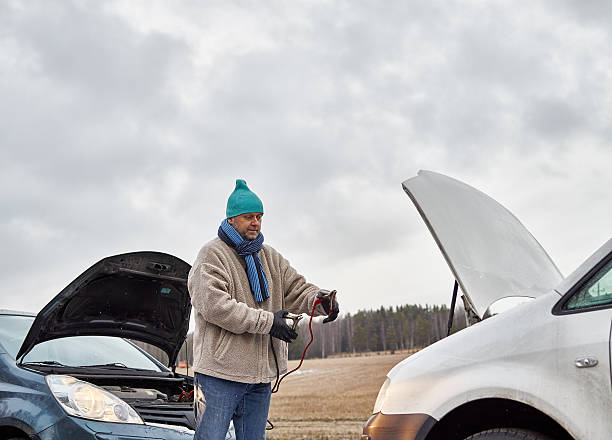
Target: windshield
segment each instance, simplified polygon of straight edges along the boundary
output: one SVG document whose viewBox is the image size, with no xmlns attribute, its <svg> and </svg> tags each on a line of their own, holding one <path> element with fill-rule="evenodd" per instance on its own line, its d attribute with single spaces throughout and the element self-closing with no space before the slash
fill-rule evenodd
<svg viewBox="0 0 612 440">
<path fill-rule="evenodd" d="M 34 362 L 56 362 L 66 366 L 84 366 L 114 364 L 121 364 L 129 368 L 162 371 L 159 367 L 136 347 L 122 338 L 107 336 L 75 336 L 42 342 L 34 347 L 23 359 L 23 363 Z M 22 343 L 34 320 L 32 316 L 0 315 L 0 343 L 14 359 Z"/>
</svg>

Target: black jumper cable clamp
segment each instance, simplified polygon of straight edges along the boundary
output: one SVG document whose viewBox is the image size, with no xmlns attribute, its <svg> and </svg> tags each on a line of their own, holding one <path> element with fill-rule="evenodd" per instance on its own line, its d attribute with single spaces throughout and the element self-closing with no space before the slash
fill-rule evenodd
<svg viewBox="0 0 612 440">
<path fill-rule="evenodd" d="M 299 322 L 303 317 L 303 315 L 298 315 L 290 313 L 287 313 L 284 317 L 288 326 L 292 328 L 292 330 L 297 331 L 297 329 Z M 288 322 L 292 320 L 292 323 Z"/>
</svg>

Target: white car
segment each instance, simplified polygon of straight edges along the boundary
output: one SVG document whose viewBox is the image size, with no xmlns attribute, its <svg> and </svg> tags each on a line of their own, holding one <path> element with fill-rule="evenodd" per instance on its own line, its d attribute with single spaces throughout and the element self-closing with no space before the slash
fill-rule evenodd
<svg viewBox="0 0 612 440">
<path fill-rule="evenodd" d="M 612 440 L 611 324 L 612 320 L 612 239 L 608 241 L 569 276 L 564 278 L 540 244 L 510 212 L 490 197 L 459 181 L 437 173 L 422 171 L 417 176 L 404 182 L 403 187 L 416 206 L 442 252 L 461 290 L 465 308 L 472 325 L 424 349 L 402 361 L 389 372 L 376 401 L 372 416 L 364 426 L 362 440 L 414 439 L 423 440 L 508 440 L 512 439 L 535 440 Z M 518 303 L 523 302 L 496 315 L 493 310 L 504 303 Z"/>
</svg>

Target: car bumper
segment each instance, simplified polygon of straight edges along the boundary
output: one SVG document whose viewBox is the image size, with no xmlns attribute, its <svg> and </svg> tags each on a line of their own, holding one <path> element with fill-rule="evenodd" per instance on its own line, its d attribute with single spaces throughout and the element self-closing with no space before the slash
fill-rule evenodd
<svg viewBox="0 0 612 440">
<path fill-rule="evenodd" d="M 189 432 L 184 432 L 169 428 L 157 426 L 129 424 L 98 422 L 71 417 L 64 417 L 57 423 L 38 433 L 39 440 L 55 440 L 59 439 L 82 440 L 155 440 L 193 440 L 193 431 Z"/>
<path fill-rule="evenodd" d="M 436 422 L 434 418 L 425 414 L 393 414 L 387 415 L 380 412 L 372 415 L 363 428 L 362 440 L 390 440 L 394 439 L 413 440 L 423 440 Z"/>
</svg>

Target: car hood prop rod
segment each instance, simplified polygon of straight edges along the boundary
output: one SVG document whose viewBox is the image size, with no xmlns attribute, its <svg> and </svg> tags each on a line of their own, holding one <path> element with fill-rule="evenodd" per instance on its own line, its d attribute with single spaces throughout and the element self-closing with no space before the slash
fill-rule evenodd
<svg viewBox="0 0 612 440">
<path fill-rule="evenodd" d="M 449 313 L 449 317 L 447 331 L 447 335 L 448 337 L 451 333 L 451 329 L 453 321 L 456 302 L 458 289 L 458 284 L 457 280 L 455 280 L 453 290 L 451 304 Z"/>
</svg>

